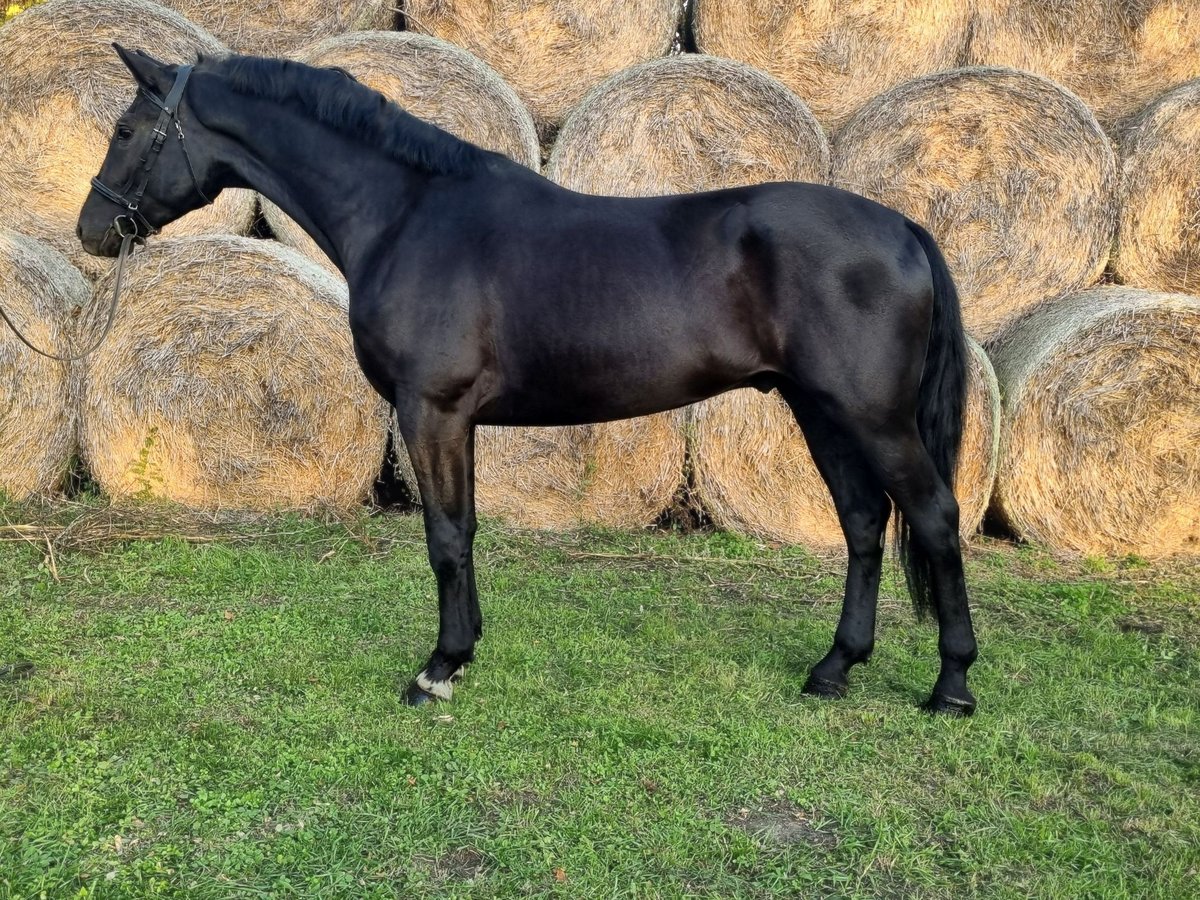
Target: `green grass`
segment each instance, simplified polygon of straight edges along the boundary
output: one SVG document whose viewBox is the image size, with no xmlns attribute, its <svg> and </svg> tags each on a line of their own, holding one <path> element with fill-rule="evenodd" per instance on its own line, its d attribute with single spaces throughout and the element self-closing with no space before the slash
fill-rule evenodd
<svg viewBox="0 0 1200 900">
<path fill-rule="evenodd" d="M 1038 551 L 990 543 L 972 553 L 968 568 L 982 653 L 972 676 L 981 711 L 969 722 L 927 717 L 916 709 L 936 677 L 936 632 L 914 623 L 892 576 L 885 585 L 878 652 L 840 704 L 817 702 L 800 694 L 805 669 L 826 650 L 839 605 L 841 564 L 727 535 L 615 534 L 528 535 L 485 523 L 476 554 L 488 634 L 453 703 L 413 711 L 398 704 L 398 681 L 423 663 L 435 636 L 435 609 L 418 518 L 382 515 L 338 524 L 283 517 L 217 530 L 217 540 L 128 539 L 129 523 L 101 527 L 105 510 L 0 508 L 9 521 L 55 520 L 68 531 L 0 529 L 0 661 L 25 657 L 39 666 L 33 678 L 0 685 L 0 897 L 52 897 L 618 897 L 1192 897 L 1200 895 L 1200 689 L 1200 570 L 1155 568 L 1137 560 L 1061 563 Z"/>
</svg>

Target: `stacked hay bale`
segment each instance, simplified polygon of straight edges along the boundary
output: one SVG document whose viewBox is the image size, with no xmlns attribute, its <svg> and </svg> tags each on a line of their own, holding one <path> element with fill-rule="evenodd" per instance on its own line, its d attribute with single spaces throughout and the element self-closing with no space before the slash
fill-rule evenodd
<svg viewBox="0 0 1200 900">
<path fill-rule="evenodd" d="M 679 0 L 640 0 L 636 3 L 581 4 L 572 0 L 407 0 L 404 9 L 408 29 L 440 37 L 469 50 L 498 71 L 530 108 L 543 137 L 548 137 L 589 89 L 611 75 L 631 65 L 669 54 L 682 9 Z"/>
<path fill-rule="evenodd" d="M 776 392 L 765 395 L 743 389 L 697 405 L 692 425 L 692 454 L 696 493 L 718 526 L 766 538 L 820 548 L 844 547 L 844 539 L 831 496 L 814 463 L 790 409 Z M 994 484 L 999 427 L 1000 399 L 993 368 L 980 346 L 970 340 L 971 355 L 964 434 L 954 489 L 960 505 L 960 531 L 964 540 L 977 531 L 986 513 Z"/>
<path fill-rule="evenodd" d="M 1200 294 L 1200 164 L 1200 78 L 1169 92 L 1145 110 L 1125 135 L 1122 149 L 1123 163 L 1122 203 L 1115 268 L 1118 278 L 1128 284 L 1158 290 Z"/>
<path fill-rule="evenodd" d="M 114 40 L 173 62 L 194 61 L 199 53 L 222 54 L 223 45 L 173 12 L 143 0 L 52 0 L 25 12 L 0 31 L 0 194 L 6 199 L 6 227 L 39 238 L 65 254 L 83 273 L 95 276 L 111 267 L 111 261 L 94 259 L 83 252 L 74 233 L 79 211 L 90 189 L 90 178 L 100 170 L 117 119 L 134 99 L 135 81 L 110 46 Z M 253 217 L 254 201 L 251 191 L 225 191 L 213 206 L 193 212 L 167 229 L 168 235 L 248 230 Z"/>
<path fill-rule="evenodd" d="M 824 182 L 828 179 L 829 147 L 823 131 L 803 102 L 778 81 L 747 65 L 710 56 L 684 55 L 633 66 L 599 86 L 571 115 L 554 146 L 545 174 L 570 189 L 599 194 L 634 196 L 689 192 L 777 180 Z"/>
<path fill-rule="evenodd" d="M 779 0 L 695 0 L 693 23 L 697 48 L 703 52 L 744 61 L 778 78 L 808 104 L 817 118 L 832 134 L 873 97 L 908 79 L 959 66 L 966 50 L 971 20 L 971 0 L 907 0 L 895 3 L 881 3 L 876 0 L 853 0 L 786 3 Z"/>
<path fill-rule="evenodd" d="M 75 372 L 68 364 L 41 357 L 22 345 L 7 324 L 0 321 L 0 494 L 18 498 L 52 491 L 60 486 L 75 450 Z M 39 241 L 10 232 L 0 231 L 0 308 L 34 345 L 57 355 L 71 355 L 79 350 L 75 321 L 90 301 L 88 282 L 59 253 Z"/>
<path fill-rule="evenodd" d="M 1078 0 L 1051 2 L 1044 0 L 975 0 L 976 12 L 968 61 L 973 64 L 1008 66 L 1041 74 L 1059 82 L 1083 98 L 1106 128 L 1119 131 L 1122 121 L 1170 87 L 1200 76 L 1200 5 L 1194 0 Z"/>
<path fill-rule="evenodd" d="M 1116 225 L 1117 164 L 1112 146 L 1093 115 L 1076 96 L 1040 76 L 1001 68 L 969 68 L 926 76 L 897 87 L 866 105 L 840 132 L 834 145 L 833 182 L 897 209 L 931 229 L 943 248 L 962 295 L 967 330 L 982 341 L 991 336 L 1004 321 L 1044 299 L 1095 283 L 1107 266 Z"/>
<path fill-rule="evenodd" d="M 802 103 L 777 82 L 743 64 L 692 55 L 651 62 L 623 72 L 592 92 L 563 126 L 546 173 L 567 188 L 592 193 L 646 195 L 693 190 L 781 178 L 823 181 L 828 168 L 828 147 L 822 131 Z M 560 527 L 589 521 L 628 527 L 650 524 L 671 502 L 682 481 L 685 450 L 682 415 L 671 413 L 605 424 L 545 429 L 481 428 L 477 436 L 477 482 L 481 509 L 531 527 Z"/>
<path fill-rule="evenodd" d="M 1003 395 L 1000 462 L 995 499 L 998 511 L 1019 536 L 1060 549 L 1082 553 L 1162 556 L 1178 552 L 1200 553 L 1200 298 L 1103 286 L 1034 309 L 997 336 L 990 348 Z"/>
<path fill-rule="evenodd" d="M 372 29 L 389 29 L 394 23 L 398 4 L 393 0 L 240 0 L 236 3 L 214 3 L 210 0 L 164 0 L 164 4 L 175 9 L 188 19 L 209 30 L 235 52 L 265 56 L 284 56 L 307 44 L 347 32 Z"/>
<path fill-rule="evenodd" d="M 540 151 L 532 118 L 515 94 L 493 70 L 467 52 L 437 38 L 410 33 L 364 32 L 331 38 L 301 52 L 298 59 L 313 66 L 339 66 L 416 116 L 480 146 L 506 155 L 522 164 L 536 169 L 539 163 Z M 263 213 L 276 238 L 335 272 L 335 267 L 301 228 L 274 205 L 263 199 Z"/>
<path fill-rule="evenodd" d="M 200 508 L 348 507 L 363 500 L 381 468 L 387 429 L 386 407 L 367 384 L 356 363 L 347 321 L 347 299 L 344 285 L 295 252 L 273 243 L 225 235 L 156 240 L 131 259 L 121 308 L 110 336 L 85 363 L 80 434 L 84 458 L 98 483 L 110 496 L 162 497 Z M 98 294 L 112 289 L 109 278 L 98 283 Z"/>
</svg>

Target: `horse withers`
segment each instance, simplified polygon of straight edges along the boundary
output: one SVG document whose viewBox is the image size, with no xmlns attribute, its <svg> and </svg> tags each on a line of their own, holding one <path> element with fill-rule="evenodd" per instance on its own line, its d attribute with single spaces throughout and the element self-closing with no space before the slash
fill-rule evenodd
<svg viewBox="0 0 1200 900">
<path fill-rule="evenodd" d="M 237 55 L 177 67 L 116 47 L 138 85 L 80 215 L 78 234 L 89 253 L 113 256 L 130 228 L 145 237 L 232 187 L 258 190 L 302 226 L 347 277 L 355 352 L 369 383 L 394 406 L 422 499 L 429 557 L 438 585 L 440 627 L 435 650 L 405 694 L 411 704 L 447 698 L 483 631 L 471 551 L 476 529 L 473 450 L 475 425 L 547 426 L 608 421 L 672 409 L 742 386 L 778 390 L 792 410 L 836 505 L 849 553 L 844 603 L 831 650 L 813 667 L 804 689 L 821 697 L 843 696 L 850 668 L 872 654 L 885 531 L 894 506 L 900 555 L 917 613 L 937 612 L 941 669 L 926 708 L 967 715 L 976 707 L 965 676 L 977 653 L 966 595 L 952 482 L 962 433 L 966 359 L 958 296 L 943 257 L 928 232 L 901 214 L 852 193 L 814 184 L 777 183 L 687 195 L 631 199 L 579 194 L 417 119 L 340 71 Z"/>
</svg>

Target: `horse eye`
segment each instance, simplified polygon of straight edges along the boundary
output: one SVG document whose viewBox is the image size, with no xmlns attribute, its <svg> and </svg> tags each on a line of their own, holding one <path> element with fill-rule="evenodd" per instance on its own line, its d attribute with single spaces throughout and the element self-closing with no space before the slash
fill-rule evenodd
<svg viewBox="0 0 1200 900">
<path fill-rule="evenodd" d="M 120 140 L 126 141 L 133 137 L 133 130 L 126 126 L 119 126 L 117 130 L 117 135 Z"/>
</svg>

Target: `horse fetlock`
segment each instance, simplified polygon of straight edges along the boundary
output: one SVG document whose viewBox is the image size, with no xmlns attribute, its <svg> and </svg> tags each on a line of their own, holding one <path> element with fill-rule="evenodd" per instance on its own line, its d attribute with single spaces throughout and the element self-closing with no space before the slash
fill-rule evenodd
<svg viewBox="0 0 1200 900">
<path fill-rule="evenodd" d="M 461 679 L 465 666 L 460 666 L 448 675 L 440 678 L 437 673 L 431 674 L 430 668 L 423 669 L 409 685 L 405 694 L 406 703 L 415 706 L 435 701 L 450 701 L 453 696 L 453 683 Z"/>
<path fill-rule="evenodd" d="M 839 653 L 847 668 L 854 665 L 867 662 L 873 654 L 874 646 L 874 640 L 870 640 L 865 643 L 851 640 L 835 639 L 834 649 L 831 655 Z"/>
</svg>

